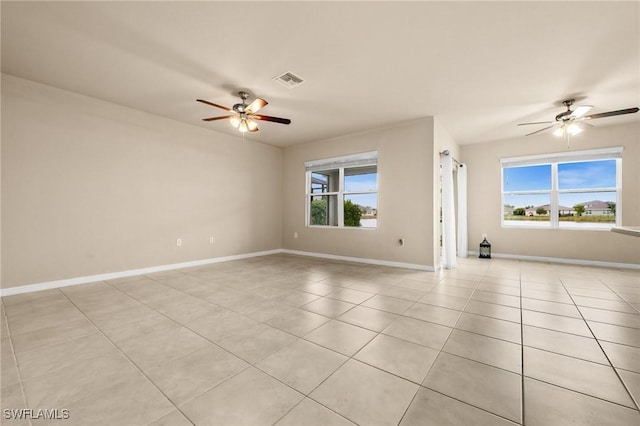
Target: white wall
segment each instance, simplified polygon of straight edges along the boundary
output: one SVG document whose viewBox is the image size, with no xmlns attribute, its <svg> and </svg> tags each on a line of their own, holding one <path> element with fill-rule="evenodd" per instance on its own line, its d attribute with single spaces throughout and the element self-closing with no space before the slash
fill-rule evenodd
<svg viewBox="0 0 640 426">
<path fill-rule="evenodd" d="M 434 211 L 433 207 L 434 163 L 433 118 L 426 118 L 391 127 L 304 144 L 287 147 L 284 151 L 283 186 L 283 245 L 285 249 L 405 263 L 434 267 Z M 378 150 L 378 229 L 347 229 L 305 227 L 305 161 L 351 154 Z M 398 238 L 405 238 L 407 244 L 401 247 L 398 243 Z M 298 238 L 293 237 L 297 231 Z"/>
<path fill-rule="evenodd" d="M 469 249 L 477 251 L 483 233 L 487 233 L 493 252 L 504 254 L 635 264 L 640 264 L 640 238 L 623 235 L 608 231 L 588 230 L 554 230 L 501 228 L 501 173 L 500 158 L 567 151 L 566 143 L 550 133 L 543 133 L 533 136 L 461 147 L 461 158 L 468 166 L 469 244 Z M 571 150 L 580 150 L 620 146 L 624 147 L 622 164 L 622 219 L 624 225 L 640 225 L 640 124 L 636 122 L 625 125 L 589 128 L 571 140 Z"/>
<path fill-rule="evenodd" d="M 225 135 L 7 75 L 2 75 L 2 225 L 2 288 L 27 284 L 281 248 L 281 179 L 282 149 Z M 183 247 L 176 247 L 176 237 L 183 238 Z M 215 244 L 209 244 L 209 236 L 215 237 Z"/>
</svg>

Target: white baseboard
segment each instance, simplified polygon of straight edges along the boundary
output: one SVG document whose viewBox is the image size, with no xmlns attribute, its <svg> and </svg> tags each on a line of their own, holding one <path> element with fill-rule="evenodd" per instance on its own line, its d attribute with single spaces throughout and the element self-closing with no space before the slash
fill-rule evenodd
<svg viewBox="0 0 640 426">
<path fill-rule="evenodd" d="M 66 279 L 0 289 L 0 297 L 8 296 L 39 291 L 95 282 L 147 274 L 165 271 L 211 264 L 281 253 L 280 249 L 221 257 L 164 265 L 143 268 L 131 270 L 109 273 Z"/>
<path fill-rule="evenodd" d="M 633 269 L 640 269 L 640 264 L 623 263 L 599 261 L 592 260 L 574 259 L 548 257 L 532 256 L 496 253 L 491 253 L 491 257 L 499 258 L 530 261 L 537 262 L 542 262 L 588 266 L 593 266 L 614 268 Z M 468 251 L 469 256 L 476 256 L 480 253 L 472 251 Z"/>
<path fill-rule="evenodd" d="M 281 253 L 305 256 L 344 261 L 393 267 L 411 269 L 434 272 L 435 271 L 434 267 L 423 265 L 399 262 L 355 257 L 337 255 L 313 252 L 309 252 L 294 250 L 282 249 Z"/>
</svg>

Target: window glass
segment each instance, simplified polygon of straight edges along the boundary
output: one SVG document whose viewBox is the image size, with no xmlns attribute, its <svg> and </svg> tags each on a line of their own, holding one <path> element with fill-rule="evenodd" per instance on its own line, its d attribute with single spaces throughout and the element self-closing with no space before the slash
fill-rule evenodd
<svg viewBox="0 0 640 426">
<path fill-rule="evenodd" d="M 562 163 L 558 164 L 558 186 L 560 190 L 567 189 L 611 188 L 616 188 L 616 160 L 603 160 L 601 161 Z"/>
<path fill-rule="evenodd" d="M 504 223 L 508 225 L 545 226 L 550 226 L 550 194 L 532 194 L 504 195 L 504 202 L 503 211 L 504 217 Z"/>
<path fill-rule="evenodd" d="M 309 212 L 310 215 L 309 220 L 309 225 L 324 226 L 338 226 L 337 207 L 337 195 L 323 195 L 321 196 L 315 196 L 311 197 L 311 200 Z"/>
<path fill-rule="evenodd" d="M 377 228 L 377 194 L 372 193 L 370 194 L 349 194 L 344 196 L 344 226 L 353 226 L 367 228 Z"/>
<path fill-rule="evenodd" d="M 539 165 L 503 168 L 503 192 L 520 191 L 551 190 L 551 164 Z"/>
</svg>

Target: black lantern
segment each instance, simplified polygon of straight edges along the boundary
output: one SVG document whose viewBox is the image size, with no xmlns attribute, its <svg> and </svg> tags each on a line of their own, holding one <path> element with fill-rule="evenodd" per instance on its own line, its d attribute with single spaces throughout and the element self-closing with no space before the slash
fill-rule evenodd
<svg viewBox="0 0 640 426">
<path fill-rule="evenodd" d="M 480 244 L 479 254 L 479 258 L 491 259 L 491 244 L 487 241 L 486 236 Z"/>
</svg>

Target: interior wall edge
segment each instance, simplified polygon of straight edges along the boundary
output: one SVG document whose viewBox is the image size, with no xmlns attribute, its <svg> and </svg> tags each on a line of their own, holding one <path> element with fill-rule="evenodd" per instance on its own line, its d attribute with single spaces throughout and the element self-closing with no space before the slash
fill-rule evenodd
<svg viewBox="0 0 640 426">
<path fill-rule="evenodd" d="M 8 296 L 39 291 L 59 288 L 96 282 L 141 275 L 212 264 L 257 257 L 282 253 L 280 249 L 264 251 L 197 260 L 171 264 L 148 267 L 137 269 L 93 275 L 44 282 L 12 287 L 4 288 L 0 288 L 0 297 Z"/>
<path fill-rule="evenodd" d="M 282 249 L 280 253 L 305 256 L 335 260 L 345 261 L 368 264 L 383 266 L 412 269 L 431 272 L 435 271 L 434 267 L 430 266 L 410 263 L 364 258 L 347 256 L 324 253 L 302 251 L 298 250 Z"/>
<path fill-rule="evenodd" d="M 590 260 L 581 259 L 563 258 L 552 257 L 534 256 L 514 254 L 498 253 L 491 253 L 492 258 L 498 258 L 539 262 L 577 265 L 584 266 L 591 266 L 628 269 L 636 269 L 640 270 L 640 264 L 614 262 Z M 476 256 L 480 254 L 476 251 L 468 251 L 469 257 Z"/>
</svg>

